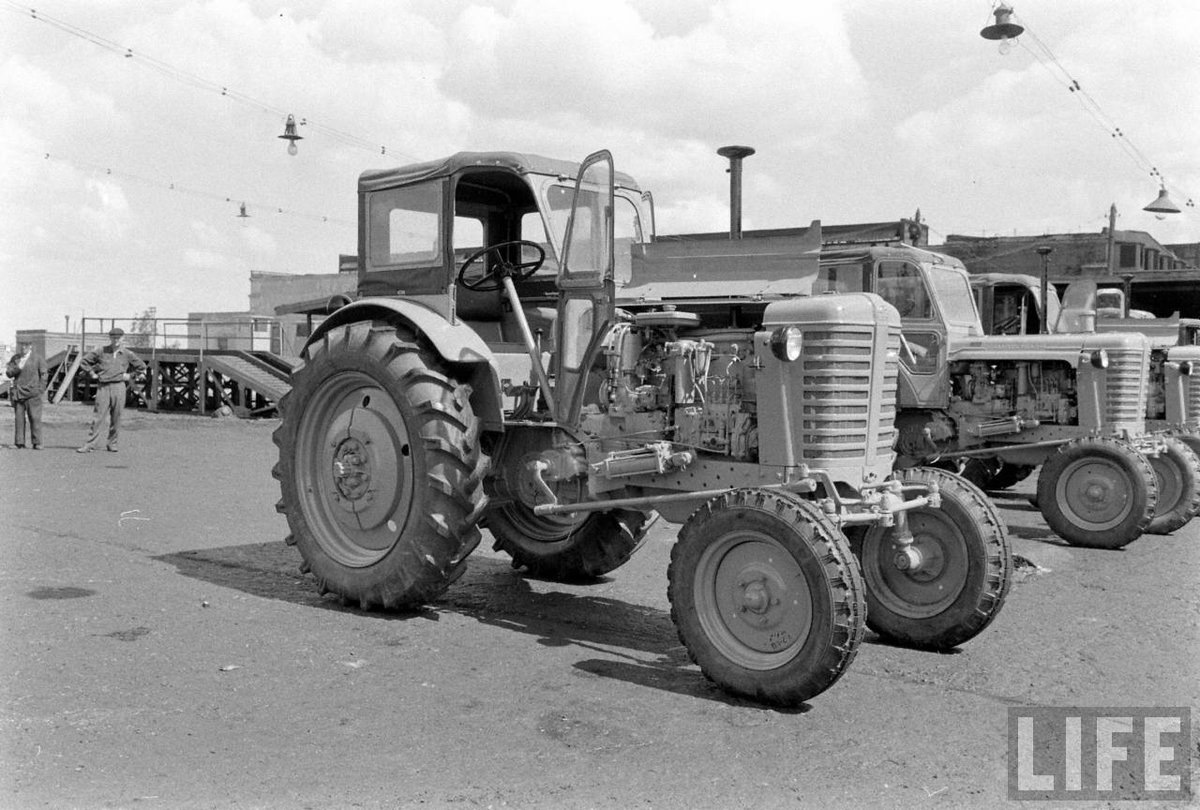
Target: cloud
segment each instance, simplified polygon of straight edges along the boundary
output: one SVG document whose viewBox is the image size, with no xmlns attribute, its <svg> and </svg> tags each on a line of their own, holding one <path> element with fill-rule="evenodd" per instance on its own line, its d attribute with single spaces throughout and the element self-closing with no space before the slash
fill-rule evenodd
<svg viewBox="0 0 1200 810">
<path fill-rule="evenodd" d="M 568 111 L 592 126 L 620 122 L 629 131 L 716 142 L 732 130 L 754 132 L 784 145 L 815 133 L 826 132 L 862 114 L 866 95 L 838 6 L 771 2 L 753 3 L 719 2 L 709 6 L 708 15 L 680 33 L 661 33 L 628 2 L 569 3 L 570 14 L 554 0 L 518 0 L 507 13 L 496 8 L 470 7 L 455 22 L 451 37 L 464 45 L 449 54 L 441 87 L 480 116 L 540 122 Z"/>
<path fill-rule="evenodd" d="M 224 267 L 230 264 L 230 257 L 221 253 L 198 249 L 185 249 L 180 253 L 185 267 L 195 269 L 214 269 Z"/>
<path fill-rule="evenodd" d="M 79 220 L 88 227 L 82 235 L 85 240 L 112 243 L 118 242 L 126 237 L 129 231 L 130 209 L 123 190 L 117 183 L 90 178 L 84 180 L 84 188 L 94 196 L 95 202 L 80 209 Z"/>
</svg>

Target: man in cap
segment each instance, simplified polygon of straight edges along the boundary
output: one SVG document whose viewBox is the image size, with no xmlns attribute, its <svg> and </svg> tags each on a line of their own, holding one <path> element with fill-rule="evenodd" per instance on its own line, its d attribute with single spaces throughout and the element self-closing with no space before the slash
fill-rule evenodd
<svg viewBox="0 0 1200 810">
<path fill-rule="evenodd" d="M 106 417 L 109 423 L 106 450 L 117 453 L 120 420 L 126 397 L 126 384 L 132 379 L 133 373 L 143 375 L 146 370 L 146 363 L 132 351 L 123 345 L 124 331 L 115 326 L 109 333 L 110 344 L 98 350 L 89 351 L 81 362 L 80 368 L 91 375 L 97 382 L 94 416 L 88 439 L 77 451 L 81 453 L 92 452 L 98 444 Z"/>
<path fill-rule="evenodd" d="M 7 362 L 6 375 L 12 379 L 10 398 L 15 411 L 14 446 L 19 449 L 25 447 L 27 421 L 33 450 L 42 449 L 42 403 L 47 381 L 47 368 L 44 358 L 33 349 L 32 341 L 20 340 L 19 351 Z"/>
</svg>

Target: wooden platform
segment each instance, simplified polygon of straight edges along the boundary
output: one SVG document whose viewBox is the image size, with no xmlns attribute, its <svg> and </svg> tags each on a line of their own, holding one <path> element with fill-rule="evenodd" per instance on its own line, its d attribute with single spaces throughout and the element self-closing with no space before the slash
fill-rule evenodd
<svg viewBox="0 0 1200 810">
<path fill-rule="evenodd" d="M 290 389 L 291 362 L 272 353 L 229 350 L 159 349 L 148 350 L 135 348 L 135 352 L 147 363 L 148 373 L 144 381 L 130 386 L 127 405 L 154 411 L 190 411 L 202 414 L 214 412 L 227 405 L 235 414 L 242 417 L 275 415 L 279 401 Z M 52 403 L 67 400 L 85 402 L 94 401 L 97 384 L 78 369 L 78 353 L 69 348 L 48 360 L 49 385 L 48 398 Z"/>
</svg>

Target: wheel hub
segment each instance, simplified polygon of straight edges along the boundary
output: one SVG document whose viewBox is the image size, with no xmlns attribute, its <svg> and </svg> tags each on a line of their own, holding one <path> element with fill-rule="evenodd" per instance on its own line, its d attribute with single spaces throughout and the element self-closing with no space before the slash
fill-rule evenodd
<svg viewBox="0 0 1200 810">
<path fill-rule="evenodd" d="M 332 463 L 335 488 L 342 498 L 352 501 L 370 497 L 370 491 L 372 478 L 370 456 L 364 444 L 354 437 L 349 437 L 340 442 L 335 450 Z"/>
<path fill-rule="evenodd" d="M 1088 457 L 1076 461 L 1064 470 L 1055 485 L 1055 496 L 1061 510 L 1074 523 L 1094 532 L 1115 527 L 1127 516 L 1132 507 L 1124 478 L 1117 466 L 1106 459 Z"/>
<path fill-rule="evenodd" d="M 761 620 L 769 620 L 767 614 L 773 605 L 778 605 L 780 601 L 777 596 L 772 596 L 767 576 L 759 576 L 749 579 L 744 579 L 738 583 L 742 590 L 740 611 L 753 613 Z"/>
</svg>

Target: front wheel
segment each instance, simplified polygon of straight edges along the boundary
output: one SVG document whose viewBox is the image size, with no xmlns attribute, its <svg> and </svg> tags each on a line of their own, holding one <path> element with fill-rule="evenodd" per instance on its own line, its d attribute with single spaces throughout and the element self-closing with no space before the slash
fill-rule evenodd
<svg viewBox="0 0 1200 810">
<path fill-rule="evenodd" d="M 672 551 L 668 575 L 671 611 L 680 639 L 705 676 L 725 690 L 770 704 L 796 705 L 830 688 L 852 662 L 862 638 L 865 608 L 861 576 L 843 535 L 815 505 L 787 493 L 742 489 L 711 499 L 686 522 Z"/>
<path fill-rule="evenodd" d="M 484 517 L 484 524 L 495 537 L 494 548 L 510 554 L 514 568 L 523 567 L 536 576 L 557 582 L 574 582 L 590 580 L 608 573 L 627 562 L 644 541 L 649 525 L 648 516 L 642 512 L 622 509 L 573 515 L 536 515 L 524 504 L 514 502 L 498 507 Z"/>
<path fill-rule="evenodd" d="M 1149 458 L 1154 471 L 1159 492 L 1155 516 L 1145 532 L 1152 534 L 1168 534 L 1181 528 L 1200 512 L 1200 460 L 1184 441 L 1174 436 L 1167 435 L 1162 437 L 1165 444 L 1165 451 L 1158 456 Z"/>
<path fill-rule="evenodd" d="M 1149 461 L 1126 441 L 1110 438 L 1089 437 L 1065 443 L 1044 462 L 1037 483 L 1037 502 L 1050 528 L 1070 544 L 1085 547 L 1112 549 L 1122 548 L 1141 536 L 1154 518 L 1158 495 L 1154 471 Z"/>
<path fill-rule="evenodd" d="M 901 555 L 891 528 L 874 526 L 857 533 L 852 544 L 859 558 L 867 588 L 867 627 L 890 641 L 923 649 L 946 650 L 972 639 L 991 623 L 1000 610 L 1011 586 L 1012 558 L 1006 526 L 995 506 L 979 488 L 957 475 L 933 468 L 912 468 L 895 473 L 903 484 L 937 485 L 941 494 L 941 508 L 923 507 L 906 512 L 909 531 L 913 534 L 912 553 Z"/>
</svg>

